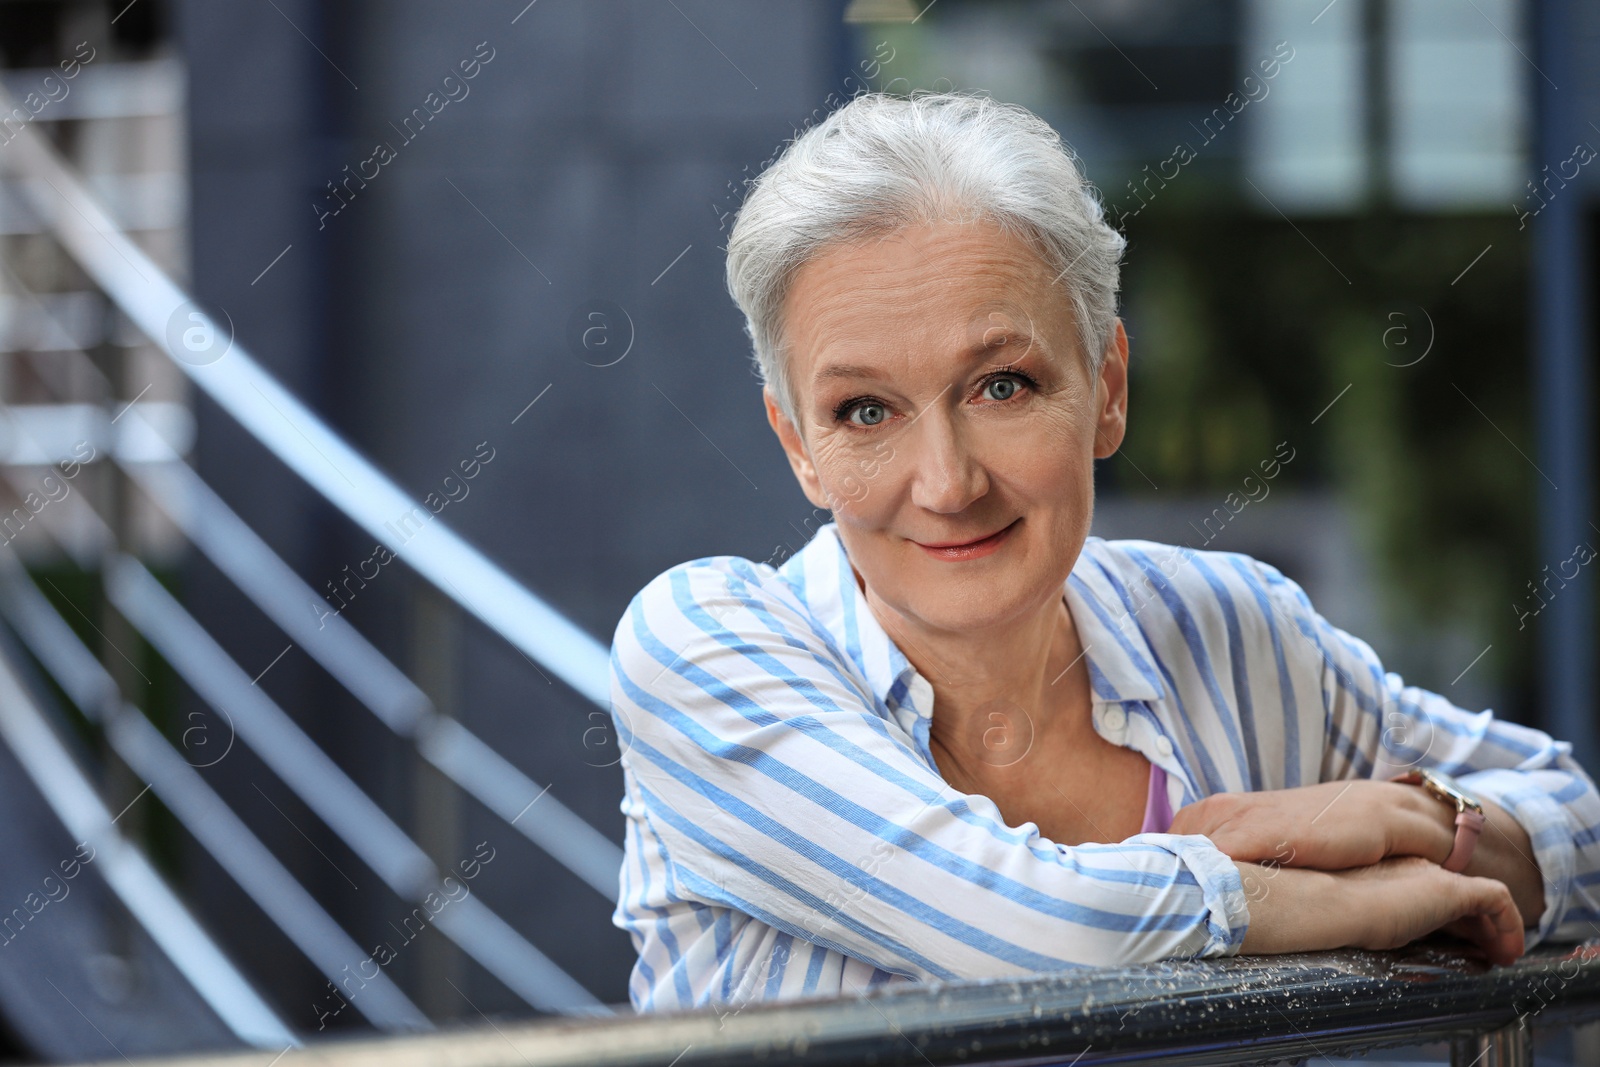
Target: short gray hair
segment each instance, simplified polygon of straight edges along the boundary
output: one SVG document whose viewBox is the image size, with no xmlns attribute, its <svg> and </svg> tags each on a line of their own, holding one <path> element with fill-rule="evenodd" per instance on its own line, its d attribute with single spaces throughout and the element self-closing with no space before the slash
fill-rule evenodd
<svg viewBox="0 0 1600 1067">
<path fill-rule="evenodd" d="M 781 320 L 782 305 L 796 272 L 828 244 L 887 234 L 909 225 L 961 217 L 988 219 L 1023 237 L 1067 288 L 1089 370 L 1097 374 L 1114 328 L 1124 237 L 1105 221 L 1103 207 L 1072 152 L 1054 129 L 1027 109 L 977 94 L 916 90 L 908 96 L 862 93 L 787 145 L 781 155 L 751 182 L 727 243 L 726 278 L 729 292 L 744 315 L 759 375 L 791 421 L 796 415 Z"/>
</svg>

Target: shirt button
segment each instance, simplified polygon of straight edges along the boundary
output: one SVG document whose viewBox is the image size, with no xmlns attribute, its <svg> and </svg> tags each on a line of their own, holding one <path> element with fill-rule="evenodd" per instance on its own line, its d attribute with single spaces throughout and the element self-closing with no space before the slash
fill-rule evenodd
<svg viewBox="0 0 1600 1067">
<path fill-rule="evenodd" d="M 1157 750 L 1161 756 L 1166 757 L 1171 756 L 1173 752 L 1173 746 L 1169 738 L 1164 735 L 1157 736 L 1155 744 Z"/>
<path fill-rule="evenodd" d="M 1103 723 L 1106 729 L 1114 733 L 1119 733 L 1125 729 L 1127 722 L 1126 712 L 1118 705 L 1109 706 L 1103 716 Z"/>
</svg>

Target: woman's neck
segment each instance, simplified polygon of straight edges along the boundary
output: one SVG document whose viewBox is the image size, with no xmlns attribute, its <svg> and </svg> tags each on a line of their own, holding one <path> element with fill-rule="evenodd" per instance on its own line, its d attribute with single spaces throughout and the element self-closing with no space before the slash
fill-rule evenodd
<svg viewBox="0 0 1600 1067">
<path fill-rule="evenodd" d="M 970 777 L 1014 764 L 1041 734 L 1090 730 L 1087 671 L 1073 618 L 1062 596 L 1053 597 L 1034 611 L 1003 626 L 980 631 L 953 632 L 928 630 L 882 603 L 868 590 L 867 603 L 886 632 L 935 690 L 931 738 Z"/>
</svg>

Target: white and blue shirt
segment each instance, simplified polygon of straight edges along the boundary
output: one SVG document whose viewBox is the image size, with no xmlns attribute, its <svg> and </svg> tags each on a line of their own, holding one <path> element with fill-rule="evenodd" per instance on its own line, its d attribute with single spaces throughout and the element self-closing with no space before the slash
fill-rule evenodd
<svg viewBox="0 0 1600 1067">
<path fill-rule="evenodd" d="M 1248 899 L 1235 864 L 1205 836 L 1142 832 L 1119 843 L 1059 845 L 1041 836 L 1033 821 L 1011 827 L 988 797 L 962 793 L 944 782 L 928 747 L 934 691 L 879 625 L 856 581 L 833 523 L 778 569 L 733 555 L 701 558 L 668 569 L 637 593 L 615 632 L 610 664 L 612 707 L 624 756 L 625 859 L 613 922 L 629 932 L 639 955 L 629 986 L 636 1011 L 856 992 L 885 983 L 994 976 L 1237 953 L 1249 923 Z M 1173 810 L 1213 793 L 1283 789 L 1332 780 L 1389 777 L 1415 765 L 1442 770 L 1513 815 L 1528 832 L 1545 880 L 1545 908 L 1526 944 L 1600 935 L 1593 885 L 1600 880 L 1600 796 L 1563 741 L 1483 712 L 1470 713 L 1385 671 L 1371 647 L 1323 620 L 1294 581 L 1246 555 L 1089 537 L 1063 590 L 1090 669 L 1093 728 L 1108 741 L 1133 748 L 1165 770 Z"/>
</svg>

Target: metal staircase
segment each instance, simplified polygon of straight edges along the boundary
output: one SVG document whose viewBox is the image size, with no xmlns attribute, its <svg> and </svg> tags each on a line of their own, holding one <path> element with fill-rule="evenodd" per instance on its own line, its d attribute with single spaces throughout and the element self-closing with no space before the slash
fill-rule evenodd
<svg viewBox="0 0 1600 1067">
<path fill-rule="evenodd" d="M 611 1010 L 473 893 L 462 870 L 444 870 L 214 639 L 156 575 L 105 502 L 71 490 L 66 472 L 97 464 L 112 469 L 122 499 L 136 495 L 359 703 L 456 786 L 609 900 L 616 892 L 622 850 L 461 723 L 438 712 L 420 687 L 339 613 L 307 610 L 324 599 L 215 493 L 185 460 L 194 431 L 183 404 L 147 401 L 86 403 L 79 394 L 117 396 L 105 373 L 73 339 L 84 330 L 69 319 L 70 302 L 30 289 L 8 268 L 3 279 L 7 314 L 26 317 L 42 340 L 11 358 L 37 360 L 39 381 L 71 384 L 48 404 L 14 404 L 0 394 L 6 463 L 0 472 L 22 506 L 10 517 L 17 534 L 48 537 L 79 570 L 97 580 L 116 626 L 148 643 L 226 726 L 210 739 L 158 727 L 117 681 L 133 664 L 97 657 L 10 546 L 0 547 L 0 614 L 9 630 L 0 646 L 0 736 L 24 779 L 0 773 L 5 789 L 23 797 L 10 810 L 21 834 L 40 816 L 55 827 L 32 851 L 49 865 L 85 842 L 95 857 L 80 868 L 131 925 L 142 966 L 164 995 L 144 1005 L 149 1053 L 228 1042 L 280 1049 L 300 1043 L 311 1028 L 281 1018 L 257 991 L 248 960 L 230 959 L 119 822 L 95 783 L 105 770 L 74 736 L 73 715 L 101 735 L 119 772 L 137 777 L 330 984 L 324 1015 L 351 1009 L 380 1031 L 418 1031 L 435 1025 L 268 847 L 211 784 L 227 744 L 246 746 L 402 901 L 537 1012 L 591 1014 Z M 16 131 L 0 153 L 8 188 L 112 307 L 268 451 L 427 582 L 552 677 L 607 709 L 606 649 L 433 517 L 275 380 L 137 244 L 33 122 Z M 58 1059 L 107 1052 L 30 1025 L 23 1006 L 43 995 L 15 965 L 26 954 L 0 945 L 0 1004 L 22 1052 Z M 42 912 L 34 920 L 52 931 L 20 930 L 19 945 L 72 937 L 67 918 Z"/>
</svg>

